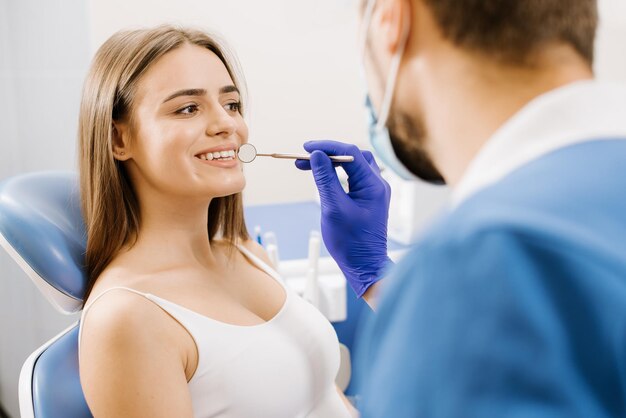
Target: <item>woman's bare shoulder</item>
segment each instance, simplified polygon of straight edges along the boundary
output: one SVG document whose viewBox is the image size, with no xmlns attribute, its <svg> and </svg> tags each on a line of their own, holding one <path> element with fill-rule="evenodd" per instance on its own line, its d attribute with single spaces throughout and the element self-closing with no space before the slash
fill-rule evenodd
<svg viewBox="0 0 626 418">
<path fill-rule="evenodd" d="M 136 344 L 139 340 L 135 337 L 162 338 L 165 334 L 163 328 L 167 323 L 163 310 L 154 302 L 148 298 L 141 286 L 136 285 L 141 282 L 141 277 L 130 273 L 124 267 L 117 264 L 110 264 L 100 275 L 96 281 L 85 305 L 85 312 L 82 319 L 82 340 L 90 340 L 95 339 L 99 344 L 120 346 L 126 338 L 131 339 Z"/>
<path fill-rule="evenodd" d="M 122 288 L 101 286 L 93 291 L 86 304 L 86 311 L 82 317 L 83 340 L 96 339 L 107 345 L 114 345 L 120 343 L 123 339 L 145 334 L 158 334 L 152 331 L 159 313 L 159 308 L 144 296 Z"/>
</svg>

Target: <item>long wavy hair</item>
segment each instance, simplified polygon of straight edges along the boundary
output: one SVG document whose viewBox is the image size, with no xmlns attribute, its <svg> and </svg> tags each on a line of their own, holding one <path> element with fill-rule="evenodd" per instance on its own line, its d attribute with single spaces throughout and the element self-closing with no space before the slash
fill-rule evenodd
<svg viewBox="0 0 626 418">
<path fill-rule="evenodd" d="M 118 32 L 106 41 L 97 51 L 84 84 L 79 114 L 78 147 L 81 205 L 86 228 L 87 238 L 85 261 L 88 282 L 84 301 L 86 301 L 98 277 L 124 245 L 132 245 L 136 242 L 141 220 L 137 198 L 129 178 L 122 164 L 113 157 L 113 121 L 129 121 L 133 125 L 133 101 L 140 78 L 154 62 L 167 53 L 185 44 L 197 45 L 215 53 L 224 64 L 236 87 L 245 95 L 245 82 L 236 59 L 224 44 L 215 37 L 201 31 L 165 25 L 153 28 Z M 208 209 L 207 231 L 209 240 L 222 239 L 233 245 L 239 239 L 247 239 L 249 235 L 245 226 L 241 192 L 233 195 L 212 199 Z"/>
</svg>

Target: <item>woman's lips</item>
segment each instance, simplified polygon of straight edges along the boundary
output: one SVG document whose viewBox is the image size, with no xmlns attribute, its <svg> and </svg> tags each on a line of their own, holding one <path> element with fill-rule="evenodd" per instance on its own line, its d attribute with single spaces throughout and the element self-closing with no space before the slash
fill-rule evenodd
<svg viewBox="0 0 626 418">
<path fill-rule="evenodd" d="M 236 157 L 230 157 L 227 159 L 219 159 L 207 160 L 196 157 L 197 160 L 201 163 L 217 167 L 224 168 L 228 168 L 236 167 L 240 164 Z"/>
</svg>

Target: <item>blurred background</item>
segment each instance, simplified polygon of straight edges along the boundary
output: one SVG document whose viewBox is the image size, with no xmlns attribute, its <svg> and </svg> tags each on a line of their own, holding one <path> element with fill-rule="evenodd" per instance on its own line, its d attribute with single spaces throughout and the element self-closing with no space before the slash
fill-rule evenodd
<svg viewBox="0 0 626 418">
<path fill-rule="evenodd" d="M 300 152 L 302 142 L 312 139 L 337 139 L 367 147 L 366 130 L 363 106 L 364 88 L 361 84 L 356 44 L 357 25 L 355 0 L 319 0 L 306 2 L 289 0 L 189 0 L 182 2 L 158 0 L 0 0 L 0 180 L 15 174 L 43 170 L 75 170 L 77 117 L 81 87 L 91 59 L 98 47 L 116 30 L 168 23 L 193 26 L 221 34 L 238 56 L 247 80 L 249 96 L 248 117 L 250 140 L 262 152 Z M 0 251 L 0 403 L 9 416 L 18 417 L 17 383 L 21 366 L 28 354 L 77 318 L 63 316 L 52 309 L 5 251 Z M 248 183 L 244 196 L 245 204 L 252 205 L 314 200 L 316 193 L 311 176 L 295 169 L 291 161 L 258 159 L 246 168 Z M 626 82 L 626 3 L 622 0 L 599 0 L 601 20 L 596 49 L 596 72 L 599 78 Z M 442 204 L 446 196 L 445 190 L 418 184 L 424 216 Z M 396 193 L 395 199 L 402 199 L 402 193 Z"/>
</svg>

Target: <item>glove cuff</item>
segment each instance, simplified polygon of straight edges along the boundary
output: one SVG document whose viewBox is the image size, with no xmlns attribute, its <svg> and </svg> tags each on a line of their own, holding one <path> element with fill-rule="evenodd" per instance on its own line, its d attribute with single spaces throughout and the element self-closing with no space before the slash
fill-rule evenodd
<svg viewBox="0 0 626 418">
<path fill-rule="evenodd" d="M 393 261 L 386 255 L 385 259 L 378 263 L 378 266 L 366 273 L 364 272 L 359 272 L 344 270 L 343 272 L 350 286 L 358 297 L 361 298 L 366 291 L 375 283 L 379 281 L 385 277 L 388 269 L 394 265 Z"/>
</svg>

